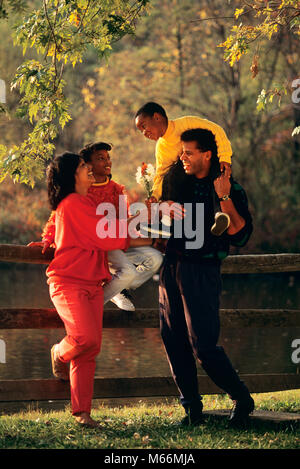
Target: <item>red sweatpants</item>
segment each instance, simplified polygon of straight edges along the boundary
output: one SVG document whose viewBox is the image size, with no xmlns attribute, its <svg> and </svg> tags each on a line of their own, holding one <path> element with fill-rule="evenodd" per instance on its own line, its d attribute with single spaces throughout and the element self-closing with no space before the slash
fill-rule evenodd
<svg viewBox="0 0 300 469">
<path fill-rule="evenodd" d="M 70 378 L 71 394 L 72 414 L 83 412 L 90 413 L 93 394 L 94 377 L 96 364 L 95 360 L 101 348 L 102 332 L 103 306 L 103 291 L 101 286 L 93 286 L 82 284 L 66 284 L 50 283 L 50 296 L 58 314 L 64 323 L 67 335 L 62 340 L 59 344 L 59 355 L 61 360 L 66 363 L 70 362 Z"/>
</svg>

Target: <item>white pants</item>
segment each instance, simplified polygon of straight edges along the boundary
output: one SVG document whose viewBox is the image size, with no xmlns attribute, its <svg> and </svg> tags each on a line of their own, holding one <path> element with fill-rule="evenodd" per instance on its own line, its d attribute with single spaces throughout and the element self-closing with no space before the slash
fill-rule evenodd
<svg viewBox="0 0 300 469">
<path fill-rule="evenodd" d="M 143 245 L 142 247 L 130 248 L 125 252 L 121 250 L 108 251 L 108 257 L 109 269 L 113 277 L 111 281 L 103 287 L 104 297 L 104 304 L 107 302 L 124 289 L 136 289 L 152 277 L 159 269 L 162 263 L 163 257 L 161 253 L 157 249 Z"/>
</svg>

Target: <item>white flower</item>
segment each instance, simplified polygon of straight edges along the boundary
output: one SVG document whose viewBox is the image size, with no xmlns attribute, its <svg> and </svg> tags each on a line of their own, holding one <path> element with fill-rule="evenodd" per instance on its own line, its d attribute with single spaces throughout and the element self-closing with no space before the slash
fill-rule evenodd
<svg viewBox="0 0 300 469">
<path fill-rule="evenodd" d="M 147 167 L 146 175 L 145 176 L 150 183 L 154 178 L 155 174 L 155 169 L 153 165 L 152 164 L 148 164 Z"/>
<path fill-rule="evenodd" d="M 143 162 L 142 166 L 137 168 L 136 176 L 136 180 L 138 184 L 143 185 L 147 193 L 147 195 L 149 198 L 152 194 L 152 188 L 151 190 L 150 184 L 153 180 L 155 175 L 155 169 L 153 165 L 144 163 Z"/>
<path fill-rule="evenodd" d="M 137 169 L 136 176 L 136 180 L 138 184 L 142 185 L 143 183 L 143 178 L 142 174 L 141 167 L 138 167 Z"/>
</svg>

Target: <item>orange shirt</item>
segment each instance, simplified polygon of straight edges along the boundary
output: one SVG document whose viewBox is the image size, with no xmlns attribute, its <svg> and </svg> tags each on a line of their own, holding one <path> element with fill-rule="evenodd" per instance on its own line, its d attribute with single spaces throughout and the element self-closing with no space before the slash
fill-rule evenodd
<svg viewBox="0 0 300 469">
<path fill-rule="evenodd" d="M 119 197 L 124 196 L 127 200 L 124 187 L 123 185 L 116 183 L 113 179 L 108 180 L 104 183 L 96 183 L 92 184 L 88 191 L 87 197 L 92 200 L 92 201 L 97 207 L 101 203 L 109 203 L 113 204 L 116 210 L 116 217 L 119 218 L 119 209 L 120 201 Z"/>
<path fill-rule="evenodd" d="M 107 263 L 107 251 L 118 249 L 127 249 L 130 241 L 127 234 L 127 221 L 123 220 L 116 223 L 116 237 L 99 238 L 97 234 L 97 225 L 103 217 L 96 214 L 96 208 L 94 203 L 87 197 L 74 193 L 70 193 L 59 205 L 55 213 L 55 255 L 46 272 L 48 279 L 48 283 L 54 282 L 83 283 L 94 285 L 100 284 L 111 279 Z M 119 238 L 119 223 L 122 224 L 121 230 L 127 237 Z"/>
</svg>

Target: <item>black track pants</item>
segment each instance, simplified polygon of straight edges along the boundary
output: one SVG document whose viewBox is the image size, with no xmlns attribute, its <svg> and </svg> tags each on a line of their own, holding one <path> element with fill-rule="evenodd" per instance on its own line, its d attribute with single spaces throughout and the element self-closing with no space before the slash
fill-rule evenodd
<svg viewBox="0 0 300 469">
<path fill-rule="evenodd" d="M 195 357 L 199 360 L 204 370 L 216 385 L 229 394 L 232 399 L 242 398 L 249 393 L 245 385 L 239 378 L 223 348 L 217 345 L 220 330 L 219 311 L 219 300 L 221 288 L 220 266 L 213 264 L 200 264 L 177 261 L 170 262 L 166 257 L 160 275 L 159 299 L 160 307 L 160 324 L 161 334 L 167 354 L 173 376 L 181 394 L 181 401 L 184 406 L 191 406 L 199 401 L 199 395 L 197 379 L 197 371 Z"/>
</svg>

